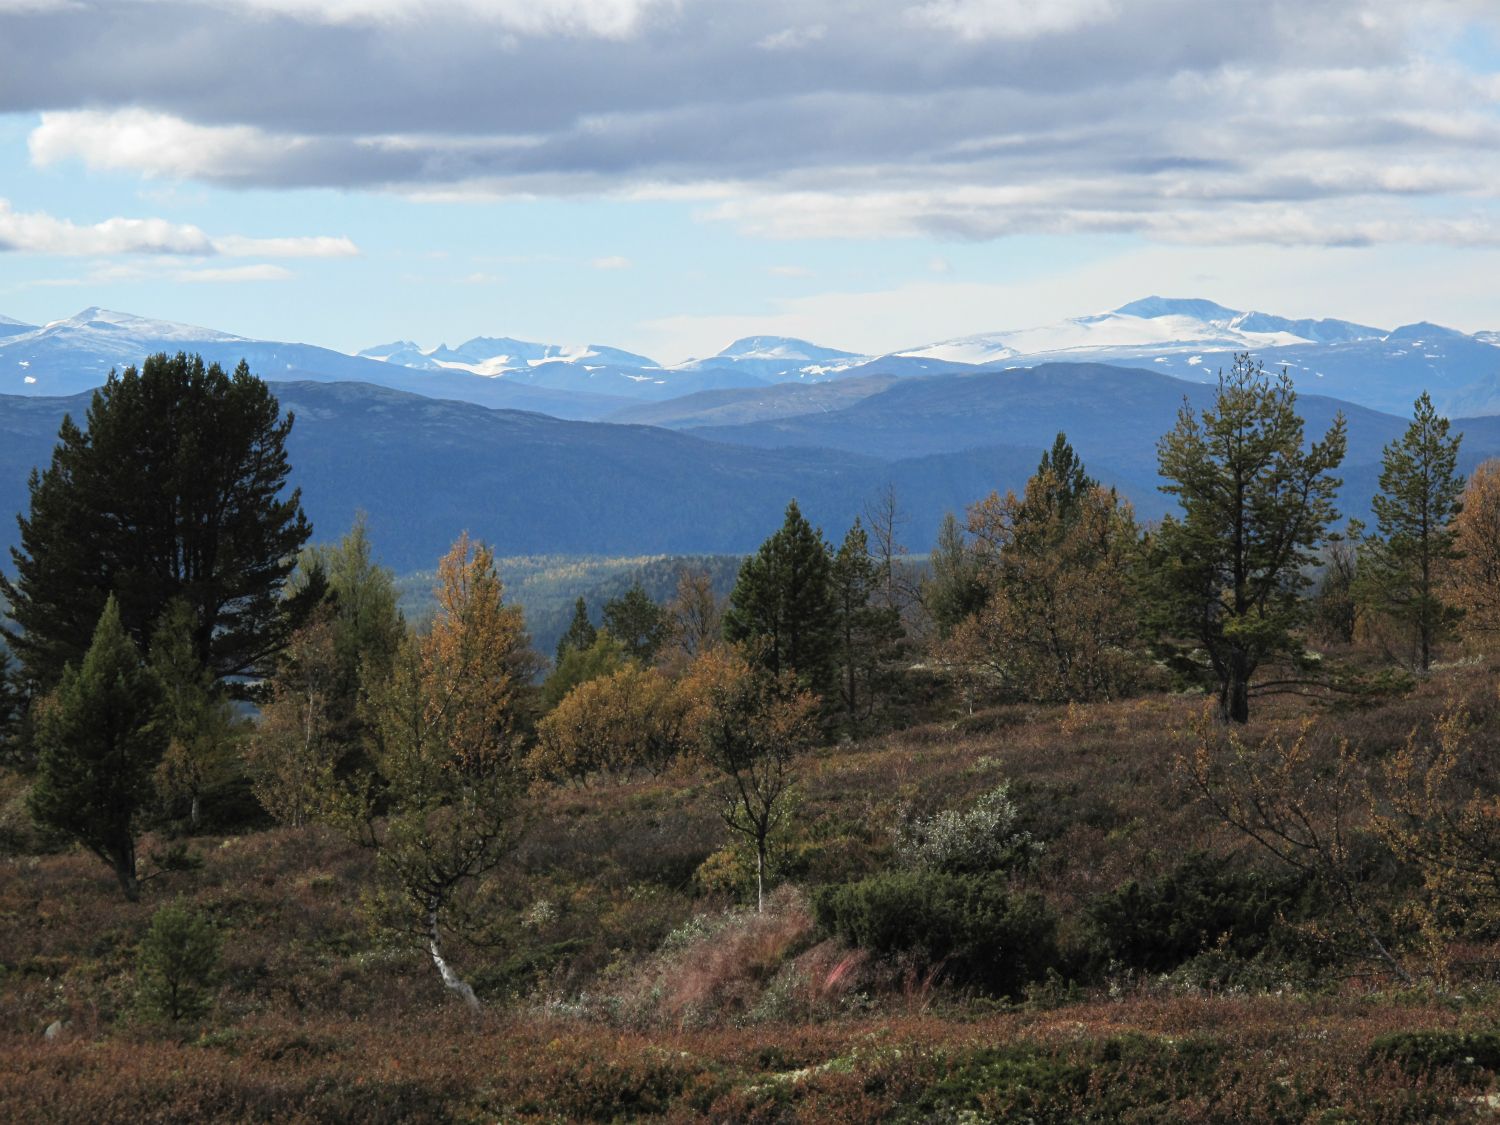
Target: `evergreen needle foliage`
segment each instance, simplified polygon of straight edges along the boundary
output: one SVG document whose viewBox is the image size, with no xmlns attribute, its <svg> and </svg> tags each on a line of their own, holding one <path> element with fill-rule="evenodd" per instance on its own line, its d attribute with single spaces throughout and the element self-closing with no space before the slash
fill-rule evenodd
<svg viewBox="0 0 1500 1125">
<path fill-rule="evenodd" d="M 149 673 L 123 626 L 117 602 L 111 597 L 106 603 L 81 667 L 65 666 L 57 692 L 43 704 L 36 733 L 39 755 L 37 778 L 28 803 L 38 823 L 73 838 L 111 867 L 127 900 L 139 900 L 136 841 L 139 820 L 155 795 L 153 774 L 167 745 L 168 731 L 160 718 L 161 694 L 157 679 Z"/>
<path fill-rule="evenodd" d="M 140 1008 L 147 1017 L 176 1022 L 203 1016 L 212 1006 L 212 989 L 218 975 L 221 947 L 220 935 L 210 920 L 179 901 L 162 907 L 153 916 L 150 927 L 138 950 L 137 973 Z"/>
<path fill-rule="evenodd" d="M 198 661 L 221 679 L 245 674 L 282 645 L 298 604 L 282 602 L 280 591 L 310 533 L 296 490 L 282 496 L 290 471 L 284 448 L 294 420 L 281 417 L 277 399 L 242 361 L 232 376 L 197 357 L 157 355 L 110 378 L 92 397 L 83 429 L 65 416 L 49 468 L 30 477 L 30 514 L 19 519 L 21 547 L 12 551 L 17 579 L 0 578 L 0 591 L 10 600 L 16 628 L 3 631 L 32 680 L 48 691 L 60 681 L 64 665 L 82 660 L 107 597 L 114 595 L 125 630 L 143 652 L 170 601 L 182 598 L 194 612 L 193 644 Z"/>
<path fill-rule="evenodd" d="M 1341 481 L 1332 474 L 1344 458 L 1346 422 L 1340 414 L 1322 439 L 1305 448 L 1295 392 L 1285 371 L 1273 378 L 1246 354 L 1237 356 L 1229 373 L 1220 373 L 1215 406 L 1200 415 L 1184 403 L 1175 427 L 1160 440 L 1158 451 L 1163 491 L 1178 498 L 1183 514 L 1165 517 L 1155 537 L 1149 567 L 1159 628 L 1170 638 L 1188 639 L 1204 651 L 1219 692 L 1221 718 L 1240 723 L 1248 721 L 1251 678 L 1267 658 L 1297 650 L 1293 630 L 1304 612 L 1300 596 L 1327 527 L 1336 516 L 1333 500 Z"/>
<path fill-rule="evenodd" d="M 1360 577 L 1361 598 L 1374 612 L 1394 621 L 1409 639 L 1410 663 L 1421 672 L 1430 669 L 1433 645 L 1446 635 L 1458 615 L 1438 595 L 1445 568 L 1455 557 L 1453 520 L 1461 511 L 1464 479 L 1456 470 L 1461 435 L 1449 436 L 1449 420 L 1438 416 L 1425 390 L 1414 403 L 1414 419 L 1402 438 L 1385 446 L 1379 493 L 1372 501 L 1377 530 L 1365 540 L 1366 554 Z"/>
</svg>

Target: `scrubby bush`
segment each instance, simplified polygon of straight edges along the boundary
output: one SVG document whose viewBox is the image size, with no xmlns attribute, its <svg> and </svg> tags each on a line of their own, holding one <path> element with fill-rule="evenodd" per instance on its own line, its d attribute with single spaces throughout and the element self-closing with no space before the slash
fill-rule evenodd
<svg viewBox="0 0 1500 1125">
<path fill-rule="evenodd" d="M 137 968 L 140 1007 L 146 1016 L 175 1022 L 203 1015 L 212 1005 L 211 989 L 217 976 L 220 956 L 220 936 L 210 920 L 180 902 L 161 907 L 153 917 L 149 931 L 139 946 Z"/>
<path fill-rule="evenodd" d="M 1220 860 L 1198 852 L 1161 877 L 1143 882 L 1133 880 L 1108 893 L 1096 896 L 1085 905 L 1088 954 L 1096 968 L 1112 962 L 1128 968 L 1157 972 L 1170 971 L 1208 949 L 1219 947 L 1238 958 L 1249 959 L 1266 950 L 1281 919 L 1299 914 L 1306 884 L 1300 877 L 1227 869 Z"/>
<path fill-rule="evenodd" d="M 1500 1072 L 1500 1033 L 1493 1031 L 1466 1032 L 1432 1030 L 1393 1033 L 1379 1037 L 1371 1045 L 1367 1058 L 1370 1063 L 1394 1062 L 1407 1075 L 1431 1079 L 1438 1070 L 1449 1070 L 1462 1079 L 1473 1082 L 1483 1074 Z"/>
<path fill-rule="evenodd" d="M 1029 832 L 1019 829 L 1020 810 L 1011 796 L 1006 782 L 986 792 L 966 810 L 947 809 L 932 816 L 904 820 L 897 828 L 894 848 L 903 867 L 956 875 L 985 873 L 1029 868 L 1043 848 Z"/>
<path fill-rule="evenodd" d="M 999 876 L 954 875 L 932 872 L 903 872 L 880 875 L 854 883 L 822 889 L 814 901 L 819 926 L 854 945 L 879 954 L 914 953 L 932 965 L 941 965 L 949 978 L 996 994 L 1013 995 L 1057 965 L 1056 919 L 1039 895 L 1014 893 Z"/>
</svg>

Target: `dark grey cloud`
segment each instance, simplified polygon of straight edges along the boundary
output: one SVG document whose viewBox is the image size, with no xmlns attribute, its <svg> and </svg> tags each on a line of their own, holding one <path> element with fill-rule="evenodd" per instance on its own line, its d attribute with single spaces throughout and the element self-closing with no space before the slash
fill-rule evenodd
<svg viewBox="0 0 1500 1125">
<path fill-rule="evenodd" d="M 1317 229 L 1317 208 L 1356 198 L 1370 203 L 1362 237 L 1399 236 L 1405 197 L 1481 209 L 1479 217 L 1424 214 L 1413 233 L 1470 230 L 1492 210 L 1500 83 L 1443 55 L 1440 32 L 1485 16 L 1478 0 L 1279 0 L 1234 6 L 1190 0 L 872 0 L 449 0 L 264 0 L 73 2 L 10 9 L 0 0 L 0 111 L 45 114 L 33 138 L 34 157 L 242 187 L 333 186 L 435 193 L 618 192 L 703 187 L 705 197 L 734 196 L 715 213 L 766 233 L 812 233 L 820 222 L 851 232 L 991 237 L 1018 229 L 1143 230 L 1161 237 L 1201 237 L 1209 204 L 1242 207 L 1220 233 Z M 862 200 L 845 223 L 834 222 L 830 199 Z M 1305 208 L 1287 216 L 1267 211 L 1277 205 Z"/>
</svg>

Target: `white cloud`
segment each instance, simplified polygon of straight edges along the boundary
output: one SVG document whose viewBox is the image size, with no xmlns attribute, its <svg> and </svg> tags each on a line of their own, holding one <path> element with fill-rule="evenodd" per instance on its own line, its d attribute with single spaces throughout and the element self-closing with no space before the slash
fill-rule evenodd
<svg viewBox="0 0 1500 1125">
<path fill-rule="evenodd" d="M 338 258 L 359 256 L 359 247 L 349 238 L 329 236 L 258 238 L 239 236 L 224 236 L 213 239 L 213 246 L 220 255 L 237 257 L 314 258 Z"/>
<path fill-rule="evenodd" d="M 625 270 L 631 268 L 632 262 L 628 258 L 620 256 L 608 256 L 594 259 L 591 264 L 594 269 L 605 271 Z"/>
<path fill-rule="evenodd" d="M 0 199 L 0 250 L 61 255 L 93 255 L 155 253 L 209 255 L 214 252 L 211 240 L 198 228 L 157 219 L 111 218 L 92 225 L 83 226 L 39 212 L 16 212 L 7 200 Z"/>
<path fill-rule="evenodd" d="M 45 168 L 76 157 L 95 170 L 140 172 L 145 175 L 188 179 L 206 176 L 225 168 L 265 167 L 287 160 L 303 142 L 294 138 L 274 137 L 253 126 L 200 126 L 177 116 L 133 108 L 114 110 L 87 110 L 46 112 L 27 140 L 33 163 Z"/>
<path fill-rule="evenodd" d="M 16 288 L 94 287 L 115 284 L 133 284 L 152 281 L 185 284 L 228 284 L 290 281 L 296 275 L 283 267 L 265 263 L 231 267 L 197 266 L 167 258 L 147 264 L 106 262 L 96 263 L 81 276 L 35 279 L 24 283 Z"/>
<path fill-rule="evenodd" d="M 41 212 L 17 212 L 6 199 L 0 199 L 0 251 L 63 256 L 101 256 L 152 254 L 207 257 L 331 258 L 358 255 L 358 248 L 349 238 L 329 236 L 265 238 L 234 236 L 211 237 L 194 225 L 173 223 L 160 218 L 110 218 L 95 224 L 82 225 Z M 274 267 L 254 267 L 265 271 Z"/>
</svg>

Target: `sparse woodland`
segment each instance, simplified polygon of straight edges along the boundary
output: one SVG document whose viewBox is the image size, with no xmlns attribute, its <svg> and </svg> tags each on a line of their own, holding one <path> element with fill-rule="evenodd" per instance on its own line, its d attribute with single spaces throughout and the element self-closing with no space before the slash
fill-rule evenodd
<svg viewBox="0 0 1500 1125">
<path fill-rule="evenodd" d="M 362 523 L 337 542 L 316 542 L 286 481 L 284 438 L 295 423 L 254 376 L 160 355 L 111 380 L 34 481 L 4 595 L 8 652 L 0 669 L 0 1105 L 13 1120 L 563 1121 L 636 1119 L 789 1121 L 1415 1121 L 1493 1117 L 1500 1094 L 1500 467 L 1457 475 L 1458 443 L 1423 394 L 1407 435 L 1387 448 L 1373 528 L 1347 524 L 1335 507 L 1344 423 L 1306 435 L 1291 384 L 1242 356 L 1222 377 L 1213 409 L 1183 412 L 1158 449 L 1177 514 L 1145 527 L 1060 433 L 1021 494 L 983 496 L 948 521 L 930 555 L 902 546 L 899 496 L 872 497 L 863 518 L 827 537 L 792 502 L 723 599 L 706 569 L 684 564 L 664 601 L 636 583 L 594 606 L 580 596 L 555 652 L 539 655 L 489 546 L 461 533 L 435 570 L 431 620 L 408 622 Z M 180 464 L 144 480 L 120 449 L 170 446 Z"/>
</svg>

